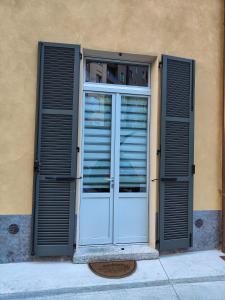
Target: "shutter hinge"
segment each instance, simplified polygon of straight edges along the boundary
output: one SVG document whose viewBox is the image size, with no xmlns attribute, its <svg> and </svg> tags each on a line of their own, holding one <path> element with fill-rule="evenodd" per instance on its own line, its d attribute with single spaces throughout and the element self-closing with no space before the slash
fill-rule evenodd
<svg viewBox="0 0 225 300">
<path fill-rule="evenodd" d="M 160 231 L 159 226 L 160 222 L 159 217 L 160 219 L 159 212 L 157 212 L 156 215 L 156 243 L 158 250 L 160 247 Z"/>
<path fill-rule="evenodd" d="M 158 239 L 156 239 L 156 248 L 159 249 L 160 247 L 160 240 Z"/>
<path fill-rule="evenodd" d="M 189 235 L 189 246 L 192 247 L 193 243 L 193 236 L 191 232 Z"/>
<path fill-rule="evenodd" d="M 80 152 L 80 147 L 76 147 L 77 152 Z"/>
<path fill-rule="evenodd" d="M 40 165 L 38 160 L 35 160 L 34 163 L 34 170 L 35 172 L 39 172 Z"/>
<path fill-rule="evenodd" d="M 161 68 L 162 68 L 163 65 L 161 61 L 160 60 L 158 67 Z"/>
<path fill-rule="evenodd" d="M 80 52 L 79 56 L 80 54 L 80 60 L 82 60 L 83 56 L 81 52 Z"/>
<path fill-rule="evenodd" d="M 192 167 L 192 174 L 195 174 L 195 164 L 193 164 Z"/>
<path fill-rule="evenodd" d="M 193 96 L 192 94 L 191 105 L 191 110 L 193 113 L 194 107 L 194 101 Z"/>
<path fill-rule="evenodd" d="M 161 149 L 157 149 L 157 156 L 161 154 Z"/>
</svg>

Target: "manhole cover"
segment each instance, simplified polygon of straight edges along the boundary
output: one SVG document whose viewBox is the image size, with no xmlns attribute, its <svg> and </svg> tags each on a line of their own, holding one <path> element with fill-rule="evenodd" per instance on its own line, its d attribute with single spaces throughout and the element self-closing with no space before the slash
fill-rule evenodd
<svg viewBox="0 0 225 300">
<path fill-rule="evenodd" d="M 120 278 L 128 276 L 132 274 L 136 269 L 136 261 L 130 260 L 126 260 L 128 261 L 117 261 L 101 262 L 97 262 L 89 263 L 89 266 L 92 271 L 96 274 L 102 277 L 111 278 Z"/>
</svg>

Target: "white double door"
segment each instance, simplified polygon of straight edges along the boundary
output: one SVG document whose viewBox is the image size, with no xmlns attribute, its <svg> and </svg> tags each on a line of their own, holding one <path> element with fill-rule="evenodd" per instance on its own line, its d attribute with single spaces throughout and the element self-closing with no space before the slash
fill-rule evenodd
<svg viewBox="0 0 225 300">
<path fill-rule="evenodd" d="M 117 93 L 85 92 L 84 101 L 83 138 L 82 170 L 82 187 L 80 205 L 80 221 L 79 225 L 80 239 L 80 245 L 112 244 L 125 243 L 144 243 L 148 241 L 148 186 L 147 182 L 148 166 L 148 113 L 149 109 L 148 96 L 128 95 Z"/>
</svg>

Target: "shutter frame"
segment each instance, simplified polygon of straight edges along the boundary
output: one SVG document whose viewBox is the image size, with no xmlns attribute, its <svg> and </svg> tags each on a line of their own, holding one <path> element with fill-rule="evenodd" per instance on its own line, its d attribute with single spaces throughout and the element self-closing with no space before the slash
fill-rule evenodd
<svg viewBox="0 0 225 300">
<path fill-rule="evenodd" d="M 181 248 L 187 248 L 192 246 L 193 224 L 193 176 L 192 169 L 194 158 L 194 102 L 195 80 L 195 61 L 190 59 L 180 58 L 163 54 L 162 59 L 161 79 L 162 83 L 161 100 L 161 114 L 160 157 L 160 185 L 159 196 L 160 200 L 159 207 L 159 250 L 173 250 Z M 168 62 L 180 62 L 190 66 L 189 107 L 189 118 L 177 117 L 172 117 L 167 115 L 168 95 Z M 179 129 L 177 132 L 172 129 L 169 131 L 169 121 L 179 124 L 189 124 L 188 133 L 188 176 L 180 176 L 182 172 L 185 173 L 182 169 L 178 170 L 174 164 L 174 171 L 173 176 L 167 176 L 165 170 L 166 164 L 171 166 L 171 162 L 166 161 L 166 149 L 169 153 L 168 156 L 171 155 L 171 148 L 166 147 L 166 141 L 172 142 L 177 133 L 178 149 L 179 147 L 179 139 L 184 129 L 181 129 L 179 138 Z M 172 202 L 177 204 L 177 212 L 170 206 Z M 177 178 L 177 181 L 167 181 L 169 177 L 173 177 Z M 175 216 L 178 212 L 184 215 L 183 219 L 179 219 L 179 215 Z M 183 106 L 180 110 L 178 109 L 180 115 L 182 111 L 187 114 L 187 108 L 185 112 Z M 185 226 L 181 235 L 179 224 Z M 188 76 L 186 71 L 186 74 L 176 74 L 178 75 Z M 169 134 L 173 134 L 171 139 L 169 139 Z M 166 130 L 169 132 L 167 138 L 166 135 Z M 186 92 L 183 85 L 183 93 Z M 185 192 L 185 186 L 189 185 Z M 182 144 L 180 138 L 180 142 L 184 147 L 185 143 Z M 177 216 L 177 226 L 175 219 Z M 185 196 L 187 192 L 189 196 Z M 182 201 L 179 205 L 178 201 Z M 172 195 L 172 198 L 168 198 Z"/>
<path fill-rule="evenodd" d="M 39 42 L 38 45 L 37 104 L 36 110 L 35 155 L 35 162 L 41 163 L 40 159 L 54 152 L 54 133 L 57 138 L 57 129 L 62 136 L 63 130 L 70 136 L 66 138 L 59 146 L 59 153 L 63 159 L 67 159 L 71 162 L 69 170 L 65 177 L 72 177 L 76 178 L 76 172 L 77 168 L 76 161 L 77 149 L 78 127 L 79 92 L 80 54 L 80 46 L 76 45 L 44 42 Z M 55 180 L 48 180 L 44 170 L 47 166 L 43 167 L 43 174 L 34 165 L 33 213 L 32 244 L 32 255 L 43 256 L 72 256 L 74 247 L 75 205 L 76 181 L 64 182 L 59 182 Z M 52 214 L 54 214 L 53 210 L 57 212 L 64 211 L 65 217 L 67 224 L 61 225 L 57 224 L 59 232 L 65 230 L 66 240 L 54 244 L 50 242 L 51 239 L 55 240 L 54 236 L 57 232 L 48 228 L 53 228 L 53 223 L 46 227 L 48 222 L 51 222 L 51 214 L 47 222 L 41 224 L 42 229 L 39 233 L 40 214 L 47 219 L 48 210 Z M 52 193 L 47 186 L 43 188 L 48 190 L 44 195 L 44 200 L 48 201 L 47 204 L 42 200 L 42 204 L 46 205 L 43 215 L 43 205 L 40 209 L 40 182 L 46 181 L 53 185 Z M 53 195 L 57 193 L 57 187 L 54 192 L 54 186 L 62 187 L 68 203 L 63 202 L 63 195 L 58 198 L 59 202 L 55 201 L 57 197 Z M 50 58 L 51 64 L 47 67 L 46 62 L 47 52 L 46 48 L 50 51 L 56 50 L 56 57 Z M 46 88 L 45 92 L 47 95 L 49 87 L 44 72 L 53 83 L 52 87 L 50 82 L 51 94 L 46 96 L 44 102 L 44 80 L 46 80 L 45 84 Z M 65 63 L 65 76 L 69 79 L 67 84 L 63 86 L 65 83 L 64 74 L 60 69 L 63 65 L 62 60 L 60 66 L 60 59 L 67 60 Z M 40 244 L 39 239 L 41 234 L 44 235 L 45 243 Z M 42 106 L 47 101 L 49 101 L 47 109 Z M 48 168 L 52 167 L 51 175 L 58 175 L 52 173 L 54 170 L 53 164 Z M 47 130 L 42 132 L 42 127 L 44 127 L 44 122 Z M 60 109 L 62 105 L 67 105 L 66 109 Z M 67 53 L 67 49 L 70 49 L 70 59 Z M 45 158 L 48 164 L 52 159 Z M 55 80 L 54 85 L 54 75 L 59 76 Z M 53 196 L 47 199 L 48 193 Z M 49 229 L 48 234 L 42 232 Z M 62 117 L 57 122 L 57 116 Z M 49 235 L 49 245 L 46 241 Z M 58 103 L 58 108 L 53 106 Z M 58 70 L 57 67 L 57 58 L 58 60 Z M 56 154 L 54 159 L 58 158 Z M 45 137 L 40 135 L 45 134 Z M 60 167 L 60 162 L 57 166 Z M 44 150 L 41 148 L 46 147 Z"/>
</svg>

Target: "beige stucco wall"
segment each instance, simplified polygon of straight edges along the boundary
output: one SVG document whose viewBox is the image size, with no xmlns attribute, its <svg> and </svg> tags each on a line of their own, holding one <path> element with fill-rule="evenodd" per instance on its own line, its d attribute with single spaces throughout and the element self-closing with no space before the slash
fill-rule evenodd
<svg viewBox="0 0 225 300">
<path fill-rule="evenodd" d="M 159 57 L 162 53 L 196 59 L 195 157 L 196 169 L 194 195 L 194 209 L 201 210 L 220 209 L 221 203 L 221 140 L 222 100 L 223 4 L 221 0 L 114 0 L 0 0 L 0 7 L 0 107 L 0 214 L 30 214 L 32 209 L 32 191 L 36 88 L 37 41 L 61 42 L 79 44 L 84 48 L 155 55 Z M 158 90 L 154 90 L 154 98 L 157 102 Z M 158 83 L 154 81 L 154 87 L 158 88 Z M 159 78 L 155 70 L 154 78 Z M 153 169 L 157 167 L 153 160 Z"/>
</svg>

